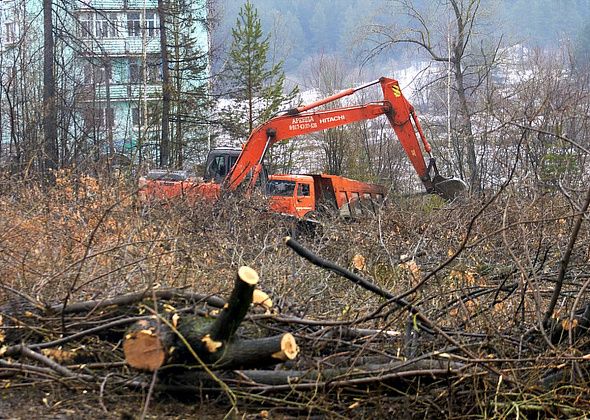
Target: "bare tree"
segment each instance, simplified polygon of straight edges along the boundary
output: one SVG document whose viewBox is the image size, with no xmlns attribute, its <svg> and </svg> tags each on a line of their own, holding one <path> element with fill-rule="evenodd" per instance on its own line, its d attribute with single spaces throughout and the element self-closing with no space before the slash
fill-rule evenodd
<svg viewBox="0 0 590 420">
<path fill-rule="evenodd" d="M 528 184 L 536 193 L 550 190 L 554 191 L 561 188 L 572 189 L 584 189 L 589 179 L 588 164 L 590 144 L 588 140 L 590 127 L 590 78 L 587 73 L 578 73 L 572 65 L 572 54 L 566 49 L 554 52 L 537 50 L 528 51 L 520 59 L 519 65 L 509 70 L 514 74 L 521 75 L 517 80 L 507 85 L 503 94 L 496 94 L 497 101 L 491 110 L 503 128 L 499 141 L 523 135 L 526 140 L 523 145 L 523 159 L 519 176 L 529 180 Z M 497 148 L 514 153 L 508 141 L 504 140 Z"/>
<path fill-rule="evenodd" d="M 43 148 L 44 152 L 43 161 L 43 169 L 47 176 L 49 170 L 58 168 L 59 160 L 59 154 L 57 144 L 57 113 L 55 99 L 55 79 L 54 75 L 55 67 L 54 49 L 53 24 L 53 0 L 43 0 L 44 30 L 44 45 L 43 98 L 43 131 L 44 135 Z"/>
<path fill-rule="evenodd" d="M 445 3 L 423 3 L 420 9 L 413 0 L 392 0 L 408 21 L 396 18 L 396 22 L 401 20 L 405 26 L 374 24 L 369 27 L 367 40 L 370 44 L 369 58 L 376 56 L 384 50 L 403 45 L 417 45 L 433 61 L 440 64 L 439 68 L 441 72 L 450 71 L 454 80 L 453 87 L 458 110 L 455 127 L 457 138 L 454 146 L 457 153 L 457 161 L 461 175 L 468 178 L 472 190 L 479 190 L 481 186 L 481 175 L 477 155 L 477 149 L 473 118 L 477 110 L 471 98 L 487 79 L 496 62 L 501 36 L 496 44 L 490 45 L 478 30 L 482 19 L 481 0 L 450 0 Z M 449 25 L 445 25 L 440 12 L 445 9 L 445 4 L 450 7 Z M 463 144 L 466 157 L 464 166 L 462 156 Z M 448 65 L 446 69 L 444 63 Z"/>
<path fill-rule="evenodd" d="M 169 125 L 171 98 L 171 85 L 169 65 L 168 54 L 167 31 L 167 26 L 166 22 L 168 5 L 165 0 L 158 0 L 158 11 L 160 22 L 160 46 L 162 62 L 162 115 L 161 130 L 160 153 L 160 167 L 166 167 L 169 165 L 170 144 L 170 130 Z"/>
<path fill-rule="evenodd" d="M 345 66 L 341 59 L 335 56 L 320 55 L 311 60 L 310 69 L 311 76 L 309 78 L 308 85 L 316 87 L 318 94 L 322 97 L 326 97 L 335 93 L 345 88 L 349 83 Z M 327 130 L 316 133 L 311 136 L 320 146 L 324 153 L 324 170 L 331 174 L 342 175 L 345 171 L 344 167 L 347 155 L 349 137 L 347 131 L 351 129 L 346 126 L 342 126 Z M 327 105 L 332 108 L 342 106 L 341 102 L 337 101 Z"/>
</svg>

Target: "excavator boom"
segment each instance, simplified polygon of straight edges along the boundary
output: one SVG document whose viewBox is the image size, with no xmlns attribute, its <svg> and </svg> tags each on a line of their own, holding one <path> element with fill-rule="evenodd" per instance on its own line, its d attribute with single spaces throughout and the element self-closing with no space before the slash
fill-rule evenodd
<svg viewBox="0 0 590 420">
<path fill-rule="evenodd" d="M 393 79 L 383 77 L 378 80 L 355 88 L 348 89 L 305 106 L 292 109 L 267 121 L 252 132 L 235 164 L 225 178 L 224 185 L 228 190 L 235 190 L 251 172 L 252 174 L 250 185 L 254 184 L 260 171 L 263 158 L 269 148 L 276 143 L 301 135 L 333 128 L 358 121 L 371 119 L 383 115 L 387 117 L 409 159 L 428 192 L 441 194 L 444 198 L 450 199 L 466 189 L 464 181 L 444 178 L 438 172 L 434 158 L 430 157 L 427 165 L 423 154 L 422 148 L 430 155 L 431 149 L 425 137 L 413 107 L 403 95 L 397 81 Z M 380 83 L 384 101 L 348 107 L 312 111 L 313 109 L 354 93 L 360 90 Z M 416 132 L 417 130 L 422 143 L 421 148 Z"/>
</svg>

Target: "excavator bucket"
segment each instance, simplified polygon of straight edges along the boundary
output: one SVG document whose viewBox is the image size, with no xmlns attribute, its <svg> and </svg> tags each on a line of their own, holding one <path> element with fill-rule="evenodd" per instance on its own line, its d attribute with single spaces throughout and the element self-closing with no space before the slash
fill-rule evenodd
<svg viewBox="0 0 590 420">
<path fill-rule="evenodd" d="M 450 201 L 465 193 L 468 189 L 468 185 L 462 180 L 458 178 L 448 178 L 440 175 L 437 166 L 435 157 L 430 157 L 427 167 L 427 174 L 423 181 L 425 187 L 428 193 L 440 195 L 444 199 Z"/>
<path fill-rule="evenodd" d="M 446 178 L 440 175 L 441 174 L 436 174 L 433 178 L 432 182 L 434 190 L 433 192 L 439 195 L 446 200 L 453 200 L 459 196 L 465 193 L 468 189 L 467 184 L 462 180 L 458 178 Z"/>
</svg>

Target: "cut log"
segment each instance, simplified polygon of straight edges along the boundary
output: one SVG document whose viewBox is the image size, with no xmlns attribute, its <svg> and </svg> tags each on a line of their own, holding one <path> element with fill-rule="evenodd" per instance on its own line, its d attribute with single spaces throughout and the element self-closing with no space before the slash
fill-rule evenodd
<svg viewBox="0 0 590 420">
<path fill-rule="evenodd" d="M 221 373 L 217 377 L 225 382 L 231 382 L 235 385 L 239 384 L 243 391 L 249 387 L 270 392 L 283 390 L 335 388 L 357 386 L 367 387 L 371 384 L 387 383 L 392 384 L 403 379 L 422 377 L 433 379 L 458 376 L 466 367 L 464 363 L 444 360 L 425 359 L 404 362 L 396 361 L 390 363 L 328 369 L 313 369 L 305 371 L 295 370 L 241 370 L 236 373 Z M 175 384 L 166 385 L 158 389 L 173 391 L 194 391 L 204 387 L 217 388 L 218 384 L 211 379 L 210 375 L 204 372 L 192 370 L 184 372 L 173 377 Z"/>
<path fill-rule="evenodd" d="M 257 339 L 240 340 L 229 343 L 225 350 L 217 361 L 213 365 L 214 368 L 223 369 L 250 369 L 270 366 L 290 360 L 294 360 L 299 355 L 299 350 L 294 336 L 288 332 L 282 335 Z"/>
<path fill-rule="evenodd" d="M 208 338 L 212 343 L 225 342 L 229 340 L 233 335 L 239 326 L 246 314 L 252 302 L 253 293 L 258 282 L 259 277 L 256 271 L 246 265 L 239 268 L 234 288 L 227 303 L 216 320 L 211 327 Z M 214 352 L 221 347 L 212 344 L 208 346 Z"/>
<path fill-rule="evenodd" d="M 253 293 L 253 304 L 262 307 L 266 312 L 270 312 L 273 306 L 273 303 L 271 299 L 268 294 L 263 291 L 259 289 L 255 289 Z"/>
<path fill-rule="evenodd" d="M 153 371 L 168 363 L 184 363 L 188 360 L 194 361 L 191 350 L 206 357 L 209 353 L 202 342 L 203 338 L 214 320 L 198 316 L 194 316 L 173 314 L 172 319 L 172 325 L 177 331 L 173 331 L 163 322 L 156 319 L 140 320 L 130 327 L 124 337 L 123 346 L 126 362 L 134 368 L 142 370 Z M 189 343 L 190 351 L 185 344 Z"/>
<path fill-rule="evenodd" d="M 294 360 L 297 356 L 299 352 L 299 348 L 292 334 L 287 333 L 282 336 L 280 343 L 280 350 L 272 353 L 272 357 L 277 360 L 282 361 Z"/>
<path fill-rule="evenodd" d="M 158 369 L 166 363 L 173 348 L 174 340 L 174 336 L 168 327 L 156 318 L 147 320 L 141 320 L 136 323 L 130 328 L 125 336 L 123 343 L 123 350 L 127 363 L 134 368 L 141 370 L 154 371 Z"/>
</svg>

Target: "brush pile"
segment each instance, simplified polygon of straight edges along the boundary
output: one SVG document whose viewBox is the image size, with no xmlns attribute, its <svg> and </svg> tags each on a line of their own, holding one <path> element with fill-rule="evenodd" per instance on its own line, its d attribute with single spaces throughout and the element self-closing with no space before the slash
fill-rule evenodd
<svg viewBox="0 0 590 420">
<path fill-rule="evenodd" d="M 142 413 L 187 416 L 195 409 L 217 415 L 233 410 L 251 415 L 285 414 L 406 417 L 479 416 L 574 417 L 590 411 L 588 360 L 590 356 L 590 236 L 587 194 L 572 194 L 569 202 L 549 193 L 542 200 L 505 190 L 496 195 L 446 204 L 425 196 L 387 207 L 376 220 L 347 221 L 329 220 L 311 235 L 282 239 L 296 227 L 262 213 L 256 203 L 228 199 L 216 206 L 137 209 L 123 192 L 84 179 L 77 190 L 59 190 L 0 200 L 0 376 L 5 412 L 18 413 L 25 406 L 42 415 L 120 415 Z"/>
</svg>

